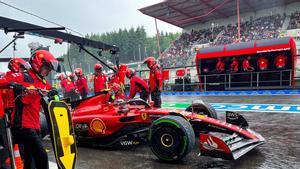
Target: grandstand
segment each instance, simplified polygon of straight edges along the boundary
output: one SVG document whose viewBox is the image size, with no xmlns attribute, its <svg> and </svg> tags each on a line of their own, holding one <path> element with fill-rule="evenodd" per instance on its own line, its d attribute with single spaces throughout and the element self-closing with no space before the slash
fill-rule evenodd
<svg viewBox="0 0 300 169">
<path fill-rule="evenodd" d="M 288 36 L 292 36 L 296 39 L 297 49 L 300 50 L 300 2 L 297 0 L 241 0 L 234 1 L 224 0 L 205 0 L 193 1 L 177 0 L 179 1 L 166 0 L 166 1 L 139 9 L 142 13 L 171 24 L 183 28 L 183 32 L 180 37 L 170 44 L 170 47 L 165 50 L 161 56 L 164 67 L 176 67 L 194 65 L 195 61 L 196 50 L 203 47 L 229 44 L 254 40 L 274 38 Z M 238 39 L 237 4 L 239 1 L 240 21 L 240 39 Z"/>
</svg>

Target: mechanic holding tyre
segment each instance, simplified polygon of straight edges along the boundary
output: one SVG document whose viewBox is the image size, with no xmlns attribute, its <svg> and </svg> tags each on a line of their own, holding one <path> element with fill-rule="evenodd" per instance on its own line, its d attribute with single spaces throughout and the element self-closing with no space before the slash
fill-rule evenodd
<svg viewBox="0 0 300 169">
<path fill-rule="evenodd" d="M 58 62 L 51 53 L 45 50 L 36 50 L 32 55 L 29 62 L 32 67 L 26 72 L 15 73 L 0 79 L 0 87 L 13 86 L 16 98 L 15 101 L 15 110 L 13 122 L 12 127 L 12 132 L 15 140 L 17 144 L 22 144 L 24 148 L 24 165 L 26 169 L 31 167 L 33 165 L 39 169 L 45 169 L 49 168 L 48 163 L 48 156 L 43 146 L 42 141 L 39 135 L 40 131 L 40 113 L 41 105 L 40 101 L 41 97 L 37 91 L 27 91 L 25 95 L 26 88 L 30 87 L 44 89 L 51 91 L 48 93 L 57 94 L 57 91 L 51 87 L 51 85 L 44 78 L 53 70 L 58 70 L 59 66 Z"/>
<path fill-rule="evenodd" d="M 144 64 L 147 64 L 147 66 L 150 70 L 149 79 L 149 83 L 151 98 L 152 101 L 154 101 L 154 107 L 161 107 L 161 100 L 162 82 L 162 76 L 161 67 L 156 61 L 154 57 L 149 57 L 145 59 Z"/>
<path fill-rule="evenodd" d="M 136 73 L 134 69 L 128 68 L 126 71 L 126 76 L 129 80 L 130 78 L 130 93 L 128 98 L 131 99 L 135 97 L 136 93 L 139 93 L 142 100 L 147 101 L 147 100 L 149 96 L 149 87 L 147 83 L 142 79 L 140 77 L 136 76 Z"/>
</svg>

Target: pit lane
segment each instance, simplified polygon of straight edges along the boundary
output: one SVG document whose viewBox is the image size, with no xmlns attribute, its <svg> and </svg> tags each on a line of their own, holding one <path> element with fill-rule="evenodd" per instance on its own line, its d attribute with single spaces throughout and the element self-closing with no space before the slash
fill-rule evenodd
<svg viewBox="0 0 300 169">
<path fill-rule="evenodd" d="M 216 159 L 208 157 L 198 157 L 198 144 L 196 144 L 192 152 L 180 163 L 174 164 L 160 163 L 152 153 L 148 146 L 144 145 L 122 150 L 119 149 L 115 150 L 95 148 L 88 148 L 78 147 L 78 155 L 76 168 L 80 169 L 123 168 L 161 168 L 166 169 L 173 168 L 177 169 L 182 168 L 184 169 L 189 168 L 250 168 L 248 169 L 257 168 L 265 169 L 274 168 L 287 168 L 296 169 L 300 168 L 300 114 L 291 112 L 287 113 L 248 111 L 242 111 L 241 113 L 248 121 L 251 128 L 261 134 L 266 140 L 266 144 L 262 145 L 251 151 L 236 161 L 229 161 L 220 159 Z M 275 104 L 296 105 L 300 105 L 300 96 L 247 96 L 220 96 L 216 97 L 210 96 L 201 96 L 201 98 L 211 103 L 236 103 L 259 104 Z M 199 99 L 199 96 L 163 96 L 163 102 L 167 103 L 182 102 L 191 102 L 192 100 Z M 218 111 L 218 115 L 224 119 L 225 111 Z M 53 152 L 50 150 L 49 155 L 50 161 L 54 161 Z M 46 147 L 51 150 L 51 146 L 49 141 L 45 141 Z"/>
</svg>

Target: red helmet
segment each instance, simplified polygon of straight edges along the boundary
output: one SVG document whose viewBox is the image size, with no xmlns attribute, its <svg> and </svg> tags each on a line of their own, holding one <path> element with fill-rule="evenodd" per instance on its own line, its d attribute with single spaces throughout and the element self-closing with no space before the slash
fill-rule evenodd
<svg viewBox="0 0 300 169">
<path fill-rule="evenodd" d="M 94 65 L 94 69 L 95 71 L 100 70 L 102 70 L 102 65 L 98 63 Z"/>
<path fill-rule="evenodd" d="M 74 72 L 76 76 L 82 76 L 83 75 L 82 70 L 81 68 L 75 68 Z"/>
<path fill-rule="evenodd" d="M 35 72 L 41 76 L 44 76 L 40 74 L 43 67 L 47 68 L 51 70 L 58 71 L 59 69 L 59 63 L 57 59 L 48 51 L 44 50 L 36 50 L 32 55 L 29 61 L 30 64 L 32 68 Z"/>
<path fill-rule="evenodd" d="M 156 63 L 156 61 L 154 57 L 150 56 L 151 57 L 148 57 L 144 60 L 144 64 L 147 64 L 148 68 L 152 68 Z"/>
<path fill-rule="evenodd" d="M 12 72 L 16 73 L 19 72 L 20 67 L 21 68 L 25 69 L 28 68 L 27 63 L 26 61 L 20 58 L 16 57 L 14 58 L 13 58 L 9 61 L 8 66 L 8 70 L 9 68 Z"/>
<path fill-rule="evenodd" d="M 60 75 L 59 73 L 58 79 L 61 80 L 65 79 L 65 75 L 66 74 L 62 73 Z"/>
<path fill-rule="evenodd" d="M 118 93 L 121 89 L 121 86 L 117 83 L 112 83 L 111 88 L 114 93 Z"/>
<path fill-rule="evenodd" d="M 127 65 L 123 64 L 120 64 L 119 67 L 119 71 L 126 71 L 127 69 Z"/>
<path fill-rule="evenodd" d="M 135 70 L 130 68 L 129 67 L 126 71 L 126 77 L 129 78 L 130 78 L 135 75 Z"/>
</svg>

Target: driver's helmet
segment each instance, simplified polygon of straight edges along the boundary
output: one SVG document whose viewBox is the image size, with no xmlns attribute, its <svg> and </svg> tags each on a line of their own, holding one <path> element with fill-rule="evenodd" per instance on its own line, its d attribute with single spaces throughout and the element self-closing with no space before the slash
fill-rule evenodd
<svg viewBox="0 0 300 169">
<path fill-rule="evenodd" d="M 75 68 L 74 72 L 76 76 L 82 76 L 83 75 L 82 70 L 81 68 Z"/>
<path fill-rule="evenodd" d="M 42 77 L 46 75 L 42 75 L 41 72 L 42 68 L 46 68 L 50 70 L 59 71 L 59 69 L 60 69 L 58 60 L 48 51 L 44 50 L 37 50 L 32 54 L 30 59 L 29 62 L 32 68 L 38 75 Z"/>
<path fill-rule="evenodd" d="M 29 67 L 28 63 L 24 60 L 18 57 L 14 57 L 16 58 L 12 58 L 9 62 L 8 65 L 8 69 L 12 71 L 14 73 L 18 73 L 20 70 L 20 68 L 23 68 L 24 70 L 29 68 Z"/>
<path fill-rule="evenodd" d="M 117 93 L 121 91 L 121 86 L 117 83 L 112 83 L 111 88 L 114 93 Z"/>
<path fill-rule="evenodd" d="M 156 61 L 154 57 L 150 56 L 151 57 L 147 57 L 144 61 L 144 64 L 148 64 L 147 65 L 150 70 L 156 63 Z"/>
<path fill-rule="evenodd" d="M 126 77 L 129 78 L 133 77 L 136 73 L 134 69 L 130 68 L 129 67 L 126 71 Z"/>
</svg>

